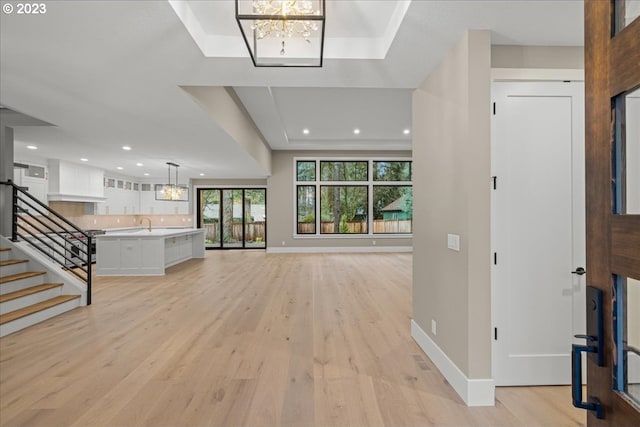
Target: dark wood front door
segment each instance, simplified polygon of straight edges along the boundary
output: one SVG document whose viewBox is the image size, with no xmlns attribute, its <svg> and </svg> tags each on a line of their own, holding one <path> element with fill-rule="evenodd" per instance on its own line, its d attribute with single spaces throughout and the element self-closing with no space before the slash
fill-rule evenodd
<svg viewBox="0 0 640 427">
<path fill-rule="evenodd" d="M 588 426 L 640 426 L 640 398 L 637 392 L 640 385 L 633 365 L 640 361 L 637 345 L 634 341 L 640 327 L 636 315 L 640 310 L 640 296 L 636 291 L 640 278 L 640 210 L 635 207 L 640 194 L 640 184 L 634 171 L 640 168 L 640 155 L 627 156 L 640 148 L 640 137 L 629 129 L 638 129 L 640 111 L 631 105 L 631 97 L 637 100 L 640 86 L 640 19 L 624 8 L 637 6 L 623 0 L 585 0 L 585 88 L 586 154 L 587 284 L 603 291 L 603 328 L 600 347 L 604 357 L 600 366 L 592 354 L 587 359 L 587 400 L 601 405 L 601 419 L 594 410 L 588 412 Z"/>
</svg>

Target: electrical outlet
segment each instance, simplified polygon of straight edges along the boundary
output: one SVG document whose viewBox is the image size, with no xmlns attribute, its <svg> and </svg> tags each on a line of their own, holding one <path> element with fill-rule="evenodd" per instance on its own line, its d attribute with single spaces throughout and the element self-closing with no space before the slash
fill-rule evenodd
<svg viewBox="0 0 640 427">
<path fill-rule="evenodd" d="M 436 321 L 432 319 L 431 324 L 431 330 L 434 336 L 437 335 L 437 328 Z"/>
<path fill-rule="evenodd" d="M 282 241 L 282 246 L 285 246 L 286 242 L 285 244 L 285 241 Z"/>
<path fill-rule="evenodd" d="M 372 243 L 373 246 L 377 245 L 376 244 L 376 240 L 373 240 Z"/>
</svg>

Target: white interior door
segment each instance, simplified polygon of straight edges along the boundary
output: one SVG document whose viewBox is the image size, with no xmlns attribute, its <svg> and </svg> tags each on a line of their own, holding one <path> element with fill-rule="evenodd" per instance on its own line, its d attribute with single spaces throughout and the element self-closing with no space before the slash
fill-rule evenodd
<svg viewBox="0 0 640 427">
<path fill-rule="evenodd" d="M 497 385 L 569 384 L 571 380 L 570 354 L 573 335 L 585 332 L 584 307 L 585 276 L 573 274 L 574 269 L 585 266 L 584 170 L 584 87 L 582 82 L 497 82 L 492 85 L 496 112 L 492 117 L 492 172 L 496 177 L 495 188 L 492 192 L 492 249 L 494 253 L 492 272 L 492 317 L 494 328 L 492 364 L 493 376 Z"/>
</svg>

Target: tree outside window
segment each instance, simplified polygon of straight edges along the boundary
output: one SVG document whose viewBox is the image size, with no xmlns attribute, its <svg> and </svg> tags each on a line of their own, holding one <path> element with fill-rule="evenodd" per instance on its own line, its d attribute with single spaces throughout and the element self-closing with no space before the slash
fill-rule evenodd
<svg viewBox="0 0 640 427">
<path fill-rule="evenodd" d="M 296 164 L 296 208 L 297 234 L 405 234 L 412 233 L 412 219 L 413 197 L 411 181 L 412 177 L 412 162 L 408 160 L 394 160 L 390 161 L 372 160 L 297 160 Z"/>
</svg>

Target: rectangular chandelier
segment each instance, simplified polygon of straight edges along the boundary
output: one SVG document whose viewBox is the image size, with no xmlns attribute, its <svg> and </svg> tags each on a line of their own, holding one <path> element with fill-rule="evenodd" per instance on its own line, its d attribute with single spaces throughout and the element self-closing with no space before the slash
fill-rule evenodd
<svg viewBox="0 0 640 427">
<path fill-rule="evenodd" d="M 168 168 L 168 184 L 156 184 L 154 189 L 155 191 L 155 196 L 156 200 L 171 201 L 188 201 L 189 189 L 187 186 L 182 186 L 178 184 L 178 168 L 181 166 L 172 162 L 167 162 Z M 175 167 L 175 183 L 171 184 L 171 167 Z"/>
<path fill-rule="evenodd" d="M 254 65 L 258 67 L 323 67 L 323 58 L 325 19 L 325 0 L 235 0 L 236 19 Z"/>
</svg>

